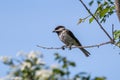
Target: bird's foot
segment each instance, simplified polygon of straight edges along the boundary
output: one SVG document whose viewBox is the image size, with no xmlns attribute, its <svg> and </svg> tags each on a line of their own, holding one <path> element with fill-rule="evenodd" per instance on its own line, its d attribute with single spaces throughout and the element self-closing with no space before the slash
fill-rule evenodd
<svg viewBox="0 0 120 80">
<path fill-rule="evenodd" d="M 68 46 L 69 50 L 71 50 L 73 48 L 70 46 Z"/>
<path fill-rule="evenodd" d="M 64 45 L 61 47 L 64 51 L 66 46 L 66 45 Z"/>
<path fill-rule="evenodd" d="M 64 48 L 69 48 L 70 51 L 72 48 L 71 46 L 64 45 L 61 47 L 64 51 L 66 49 Z"/>
</svg>

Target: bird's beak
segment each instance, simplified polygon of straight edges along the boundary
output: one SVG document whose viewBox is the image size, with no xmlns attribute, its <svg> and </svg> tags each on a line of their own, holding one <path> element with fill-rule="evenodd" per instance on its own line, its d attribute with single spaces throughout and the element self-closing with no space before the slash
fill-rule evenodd
<svg viewBox="0 0 120 80">
<path fill-rule="evenodd" d="M 51 32 L 56 32 L 56 30 L 55 30 Z"/>
</svg>

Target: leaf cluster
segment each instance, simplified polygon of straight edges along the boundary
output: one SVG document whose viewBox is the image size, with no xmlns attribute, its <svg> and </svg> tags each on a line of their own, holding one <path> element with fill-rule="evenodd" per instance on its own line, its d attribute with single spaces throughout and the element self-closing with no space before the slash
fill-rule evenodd
<svg viewBox="0 0 120 80">
<path fill-rule="evenodd" d="M 69 60 L 65 57 L 60 55 L 57 53 L 55 55 L 55 60 L 58 62 L 59 66 L 59 67 L 50 68 L 52 67 L 50 66 L 49 66 L 42 61 L 40 60 L 44 57 L 39 56 L 35 51 L 33 51 L 31 56 L 31 52 L 23 56 L 18 59 L 18 58 L 16 59 L 12 58 L 7 59 L 6 63 L 2 62 L 6 65 L 9 66 L 10 70 L 9 70 L 7 75 L 6 76 L 6 77 L 0 79 L 5 80 L 107 80 L 103 77 L 99 77 L 91 78 L 91 75 L 85 72 L 82 72 L 76 73 L 71 79 L 70 74 L 73 72 L 69 69 L 71 68 L 75 68 L 76 66 L 75 62 Z M 9 65 L 9 60 L 10 62 L 12 59 L 12 67 L 10 63 Z"/>
<path fill-rule="evenodd" d="M 114 38 L 116 42 L 115 45 L 116 43 L 116 47 L 117 45 L 120 49 L 120 30 L 115 30 L 114 33 Z"/>
<path fill-rule="evenodd" d="M 97 3 L 97 6 L 96 9 L 93 14 L 96 17 L 96 19 L 98 19 L 100 21 L 100 23 L 105 23 L 107 19 L 108 18 L 115 12 L 115 5 L 114 5 L 114 2 L 112 0 L 92 0 L 89 2 L 89 6 L 93 6 L 94 3 L 96 4 Z M 93 17 L 91 17 L 91 15 L 88 16 L 84 18 L 80 18 L 78 24 L 80 24 L 81 22 L 84 22 L 85 20 L 89 18 L 89 23 L 92 23 L 94 21 L 94 18 Z M 96 2 L 96 3 L 95 2 Z M 90 18 L 89 17 L 90 17 Z"/>
<path fill-rule="evenodd" d="M 99 20 L 100 20 L 101 23 L 105 23 L 107 18 L 112 15 L 115 11 L 115 9 L 114 2 L 113 2 L 110 0 L 103 0 L 105 1 L 101 0 L 101 1 L 98 0 L 97 3 L 98 6 L 97 9 L 96 9 L 94 14 L 93 15 Z M 93 22 L 94 18 L 92 16 L 89 20 L 90 23 Z M 91 7 L 94 2 L 94 0 L 92 0 L 89 4 Z"/>
</svg>

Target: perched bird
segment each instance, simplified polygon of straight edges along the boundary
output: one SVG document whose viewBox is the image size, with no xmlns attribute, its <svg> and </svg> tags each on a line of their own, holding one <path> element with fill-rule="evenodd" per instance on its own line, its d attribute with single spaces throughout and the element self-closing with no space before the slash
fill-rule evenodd
<svg viewBox="0 0 120 80">
<path fill-rule="evenodd" d="M 71 48 L 72 45 L 77 46 L 83 46 L 81 44 L 71 31 L 67 29 L 63 26 L 57 26 L 53 32 L 56 32 L 61 41 L 66 45 L 66 46 Z M 90 54 L 88 51 L 83 48 L 79 48 L 85 55 L 86 56 L 88 57 Z"/>
</svg>

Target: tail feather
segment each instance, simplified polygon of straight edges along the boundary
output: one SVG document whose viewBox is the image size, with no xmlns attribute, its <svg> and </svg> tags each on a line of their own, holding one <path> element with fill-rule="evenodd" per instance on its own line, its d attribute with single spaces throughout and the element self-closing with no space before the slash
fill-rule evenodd
<svg viewBox="0 0 120 80">
<path fill-rule="evenodd" d="M 86 55 L 84 56 L 89 57 L 90 53 L 86 50 L 83 48 L 78 48 Z"/>
</svg>

